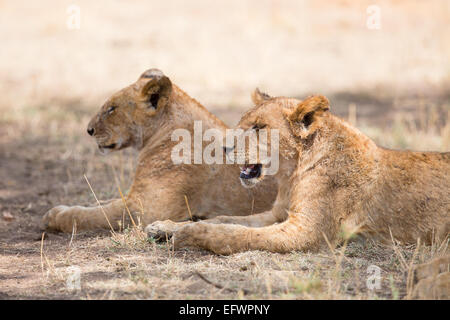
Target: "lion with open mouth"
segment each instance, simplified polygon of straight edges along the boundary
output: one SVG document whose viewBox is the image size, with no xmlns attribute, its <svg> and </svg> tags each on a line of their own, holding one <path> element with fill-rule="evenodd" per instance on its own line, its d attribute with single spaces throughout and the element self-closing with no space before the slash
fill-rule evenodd
<svg viewBox="0 0 450 320">
<path fill-rule="evenodd" d="M 265 250 L 273 252 L 288 252 L 296 250 L 316 251 L 330 244 L 336 244 L 342 241 L 342 234 L 356 233 L 391 242 L 393 238 L 402 243 L 416 243 L 419 237 L 422 243 L 447 240 L 450 228 L 450 153 L 398 151 L 378 147 L 372 140 L 343 120 L 331 114 L 328 100 L 322 96 L 313 96 L 302 101 L 291 98 L 280 97 L 272 98 L 256 92 L 255 96 L 256 106 L 242 116 L 238 126 L 245 131 L 265 129 L 270 132 L 276 129 L 279 134 L 279 171 L 274 175 L 279 187 L 277 198 L 271 211 L 248 217 L 227 217 L 227 224 L 199 222 L 173 228 L 173 241 L 176 248 L 189 246 L 207 249 L 219 254 L 227 254 L 249 250 Z M 266 181 L 266 165 L 248 161 L 241 169 L 239 177 L 243 185 L 252 190 Z M 233 147 L 225 146 L 228 153 L 236 152 Z"/>
</svg>

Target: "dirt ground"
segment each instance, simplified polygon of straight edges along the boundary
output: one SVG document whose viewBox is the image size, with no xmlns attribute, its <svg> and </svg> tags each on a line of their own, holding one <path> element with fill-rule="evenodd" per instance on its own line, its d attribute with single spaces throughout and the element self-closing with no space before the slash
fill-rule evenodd
<svg viewBox="0 0 450 320">
<path fill-rule="evenodd" d="M 38 224 L 43 214 L 55 205 L 88 205 L 96 203 L 83 175 L 88 178 L 98 198 L 102 200 L 118 197 L 118 186 L 126 192 L 133 174 L 136 151 L 126 150 L 104 157 L 99 155 L 95 144 L 85 132 L 89 120 L 109 94 L 134 80 L 141 72 L 150 67 L 160 67 L 177 84 L 229 125 L 234 125 L 250 104 L 249 94 L 256 85 L 274 94 L 303 97 L 313 92 L 322 92 L 330 98 L 333 112 L 347 119 L 383 146 L 402 149 L 450 151 L 450 76 L 448 32 L 449 7 L 447 2 L 436 0 L 424 5 L 419 1 L 380 1 L 384 19 L 382 31 L 369 31 L 365 28 L 366 4 L 350 5 L 351 1 L 294 1 L 229 2 L 218 7 L 208 7 L 204 1 L 194 1 L 188 5 L 178 2 L 167 4 L 160 2 L 119 1 L 113 6 L 105 2 L 79 1 L 82 14 L 82 29 L 67 31 L 65 23 L 67 2 L 42 1 L 39 6 L 19 1 L 0 1 L 0 34 L 3 40 L 0 60 L 0 299 L 398 299 L 411 298 L 413 289 L 408 280 L 413 266 L 448 251 L 448 243 L 427 246 L 382 246 L 370 240 L 357 239 L 344 246 L 315 254 L 307 253 L 275 254 L 256 251 L 224 256 L 193 250 L 172 251 L 168 243 L 156 243 L 134 228 L 113 234 L 109 231 L 66 234 L 47 233 L 43 236 Z M 373 287 L 374 271 L 379 270 L 380 284 Z M 71 285 L 79 279 L 79 287 Z"/>
</svg>

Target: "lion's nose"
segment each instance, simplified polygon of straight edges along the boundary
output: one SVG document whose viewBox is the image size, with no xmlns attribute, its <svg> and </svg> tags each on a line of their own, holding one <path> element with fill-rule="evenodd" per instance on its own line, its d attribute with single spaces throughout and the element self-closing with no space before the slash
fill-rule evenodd
<svg viewBox="0 0 450 320">
<path fill-rule="evenodd" d="M 89 128 L 88 127 L 87 132 L 90 136 L 93 136 L 95 132 L 94 128 Z"/>
</svg>

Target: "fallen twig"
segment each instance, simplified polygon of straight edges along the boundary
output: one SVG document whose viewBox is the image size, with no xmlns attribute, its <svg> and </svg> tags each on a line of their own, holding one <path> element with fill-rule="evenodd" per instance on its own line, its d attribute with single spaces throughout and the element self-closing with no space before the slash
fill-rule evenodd
<svg viewBox="0 0 450 320">
<path fill-rule="evenodd" d="M 199 272 L 197 271 L 193 273 L 195 274 L 201 279 L 207 283 L 219 289 L 234 292 L 242 291 L 244 294 L 248 294 L 251 292 L 248 290 L 244 289 L 240 289 L 238 290 L 229 288 L 213 282 L 209 280 L 203 275 Z"/>
</svg>

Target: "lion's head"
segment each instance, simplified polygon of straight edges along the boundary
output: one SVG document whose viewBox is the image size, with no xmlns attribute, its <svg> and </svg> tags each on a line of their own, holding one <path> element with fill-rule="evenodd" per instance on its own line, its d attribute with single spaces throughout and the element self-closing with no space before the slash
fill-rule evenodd
<svg viewBox="0 0 450 320">
<path fill-rule="evenodd" d="M 145 141 L 158 127 L 158 121 L 165 110 L 170 101 L 172 90 L 172 84 L 168 77 L 163 74 L 159 69 L 150 69 L 143 73 L 136 82 L 114 94 L 106 101 L 97 114 L 89 123 L 87 130 L 88 134 L 95 138 L 99 148 L 102 153 L 108 153 L 109 151 L 118 150 L 131 146 L 140 149 L 144 145 Z"/>
<path fill-rule="evenodd" d="M 274 129 L 277 129 L 278 142 L 279 171 L 275 175 L 286 174 L 286 168 L 292 168 L 293 160 L 297 159 L 307 149 L 314 138 L 315 132 L 323 126 L 323 117 L 329 109 L 329 101 L 323 96 L 313 96 L 309 97 L 303 101 L 297 99 L 282 97 L 270 97 L 269 95 L 262 93 L 257 89 L 252 96 L 255 107 L 244 114 L 237 126 L 245 131 L 252 130 L 258 135 L 260 131 L 265 130 L 268 137 L 265 142 L 267 150 L 272 150 L 270 137 L 275 134 Z M 267 165 L 261 162 L 251 163 L 248 148 L 245 151 L 245 156 L 246 162 L 241 169 L 240 178 L 243 185 L 247 187 L 252 187 L 265 178 L 266 174 Z"/>
</svg>

